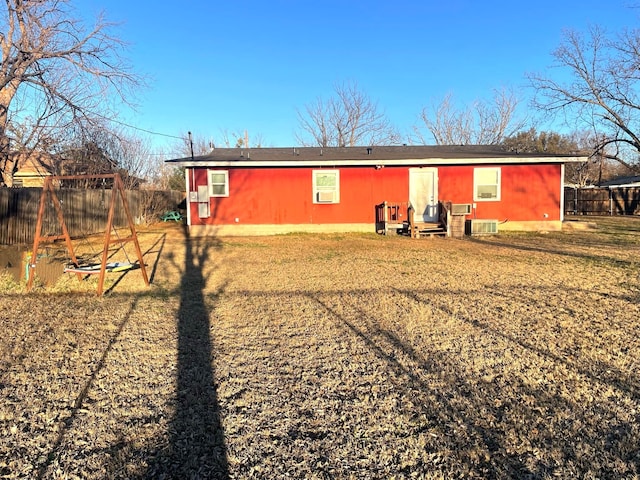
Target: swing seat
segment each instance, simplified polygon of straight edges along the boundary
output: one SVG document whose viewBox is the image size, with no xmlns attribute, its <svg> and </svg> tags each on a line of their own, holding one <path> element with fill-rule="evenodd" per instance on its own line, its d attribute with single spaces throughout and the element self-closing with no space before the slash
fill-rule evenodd
<svg viewBox="0 0 640 480">
<path fill-rule="evenodd" d="M 64 272 L 67 273 L 96 274 L 99 274 L 101 270 L 101 264 L 91 264 L 89 265 L 71 265 L 64 268 Z M 134 268 L 136 265 L 131 263 L 119 262 L 112 262 L 106 264 L 105 268 L 105 272 L 120 272 L 129 270 Z"/>
</svg>

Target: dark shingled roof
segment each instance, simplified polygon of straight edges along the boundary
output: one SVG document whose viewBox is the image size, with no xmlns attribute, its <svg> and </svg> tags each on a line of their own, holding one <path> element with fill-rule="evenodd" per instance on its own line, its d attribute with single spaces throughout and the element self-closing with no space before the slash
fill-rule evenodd
<svg viewBox="0 0 640 480">
<path fill-rule="evenodd" d="M 615 187 L 616 186 L 636 184 L 640 183 L 640 176 L 627 176 L 601 182 L 599 185 L 600 187 L 611 186 Z"/>
<path fill-rule="evenodd" d="M 215 148 L 207 155 L 167 160 L 168 163 L 195 163 L 247 161 L 277 162 L 284 161 L 322 161 L 347 160 L 366 163 L 382 160 L 423 159 L 470 159 L 516 157 L 541 158 L 575 157 L 579 155 L 540 154 L 536 153 L 519 153 L 500 146 L 490 145 L 466 145 L 464 146 L 401 146 L 315 147 L 263 148 Z"/>
</svg>

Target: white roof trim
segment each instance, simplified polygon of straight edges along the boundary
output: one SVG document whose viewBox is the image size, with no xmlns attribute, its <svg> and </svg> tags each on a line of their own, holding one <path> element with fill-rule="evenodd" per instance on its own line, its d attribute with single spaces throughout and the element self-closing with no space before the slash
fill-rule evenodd
<svg viewBox="0 0 640 480">
<path fill-rule="evenodd" d="M 611 189 L 616 188 L 629 188 L 640 187 L 640 182 L 633 182 L 631 183 L 624 184 L 608 185 L 603 186 L 600 188 L 607 188 Z"/>
<path fill-rule="evenodd" d="M 328 167 L 351 166 L 409 166 L 432 165 L 491 164 L 527 164 L 585 162 L 589 158 L 585 156 L 567 157 L 495 157 L 473 158 L 438 158 L 406 159 L 370 160 L 365 161 L 361 160 L 298 160 L 264 161 L 243 160 L 239 161 L 197 161 L 187 160 L 173 163 L 185 167 L 308 167 Z"/>
</svg>

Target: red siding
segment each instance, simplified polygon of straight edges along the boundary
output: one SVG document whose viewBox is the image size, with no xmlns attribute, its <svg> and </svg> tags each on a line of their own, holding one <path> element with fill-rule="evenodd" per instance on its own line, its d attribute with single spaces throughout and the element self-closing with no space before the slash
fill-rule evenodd
<svg viewBox="0 0 640 480">
<path fill-rule="evenodd" d="M 561 164 L 554 164 L 526 165 L 501 165 L 501 201 L 476 201 L 476 218 L 518 221 L 560 220 Z M 492 165 L 476 165 L 472 166 L 452 166 L 439 168 L 439 200 L 449 200 L 455 203 L 474 203 L 473 194 L 473 169 L 479 167 L 484 167 Z"/>
<path fill-rule="evenodd" d="M 312 190 L 312 168 L 247 168 L 229 169 L 229 197 L 211 198 L 211 218 L 198 219 L 197 204 L 192 204 L 191 224 L 301 224 L 346 223 L 375 223 L 375 205 L 384 202 L 404 202 L 408 201 L 409 167 L 386 167 L 378 169 L 371 167 L 340 167 L 340 204 L 314 204 Z M 476 217 L 516 221 L 543 220 L 545 212 L 548 220 L 560 220 L 560 184 L 561 166 L 557 164 L 544 165 L 501 165 L 501 201 L 476 201 Z M 438 199 L 461 203 L 473 203 L 473 171 L 476 166 L 438 166 Z M 207 169 L 195 169 L 188 180 L 195 181 L 195 185 L 207 184 Z"/>
</svg>

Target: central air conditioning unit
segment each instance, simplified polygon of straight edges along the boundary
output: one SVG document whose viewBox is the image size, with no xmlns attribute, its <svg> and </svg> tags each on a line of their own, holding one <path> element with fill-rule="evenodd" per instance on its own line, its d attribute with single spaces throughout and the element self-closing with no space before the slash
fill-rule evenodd
<svg viewBox="0 0 640 480">
<path fill-rule="evenodd" d="M 498 220 L 477 219 L 467 220 L 466 224 L 467 228 L 466 229 L 468 235 L 489 235 L 498 233 Z"/>
</svg>

